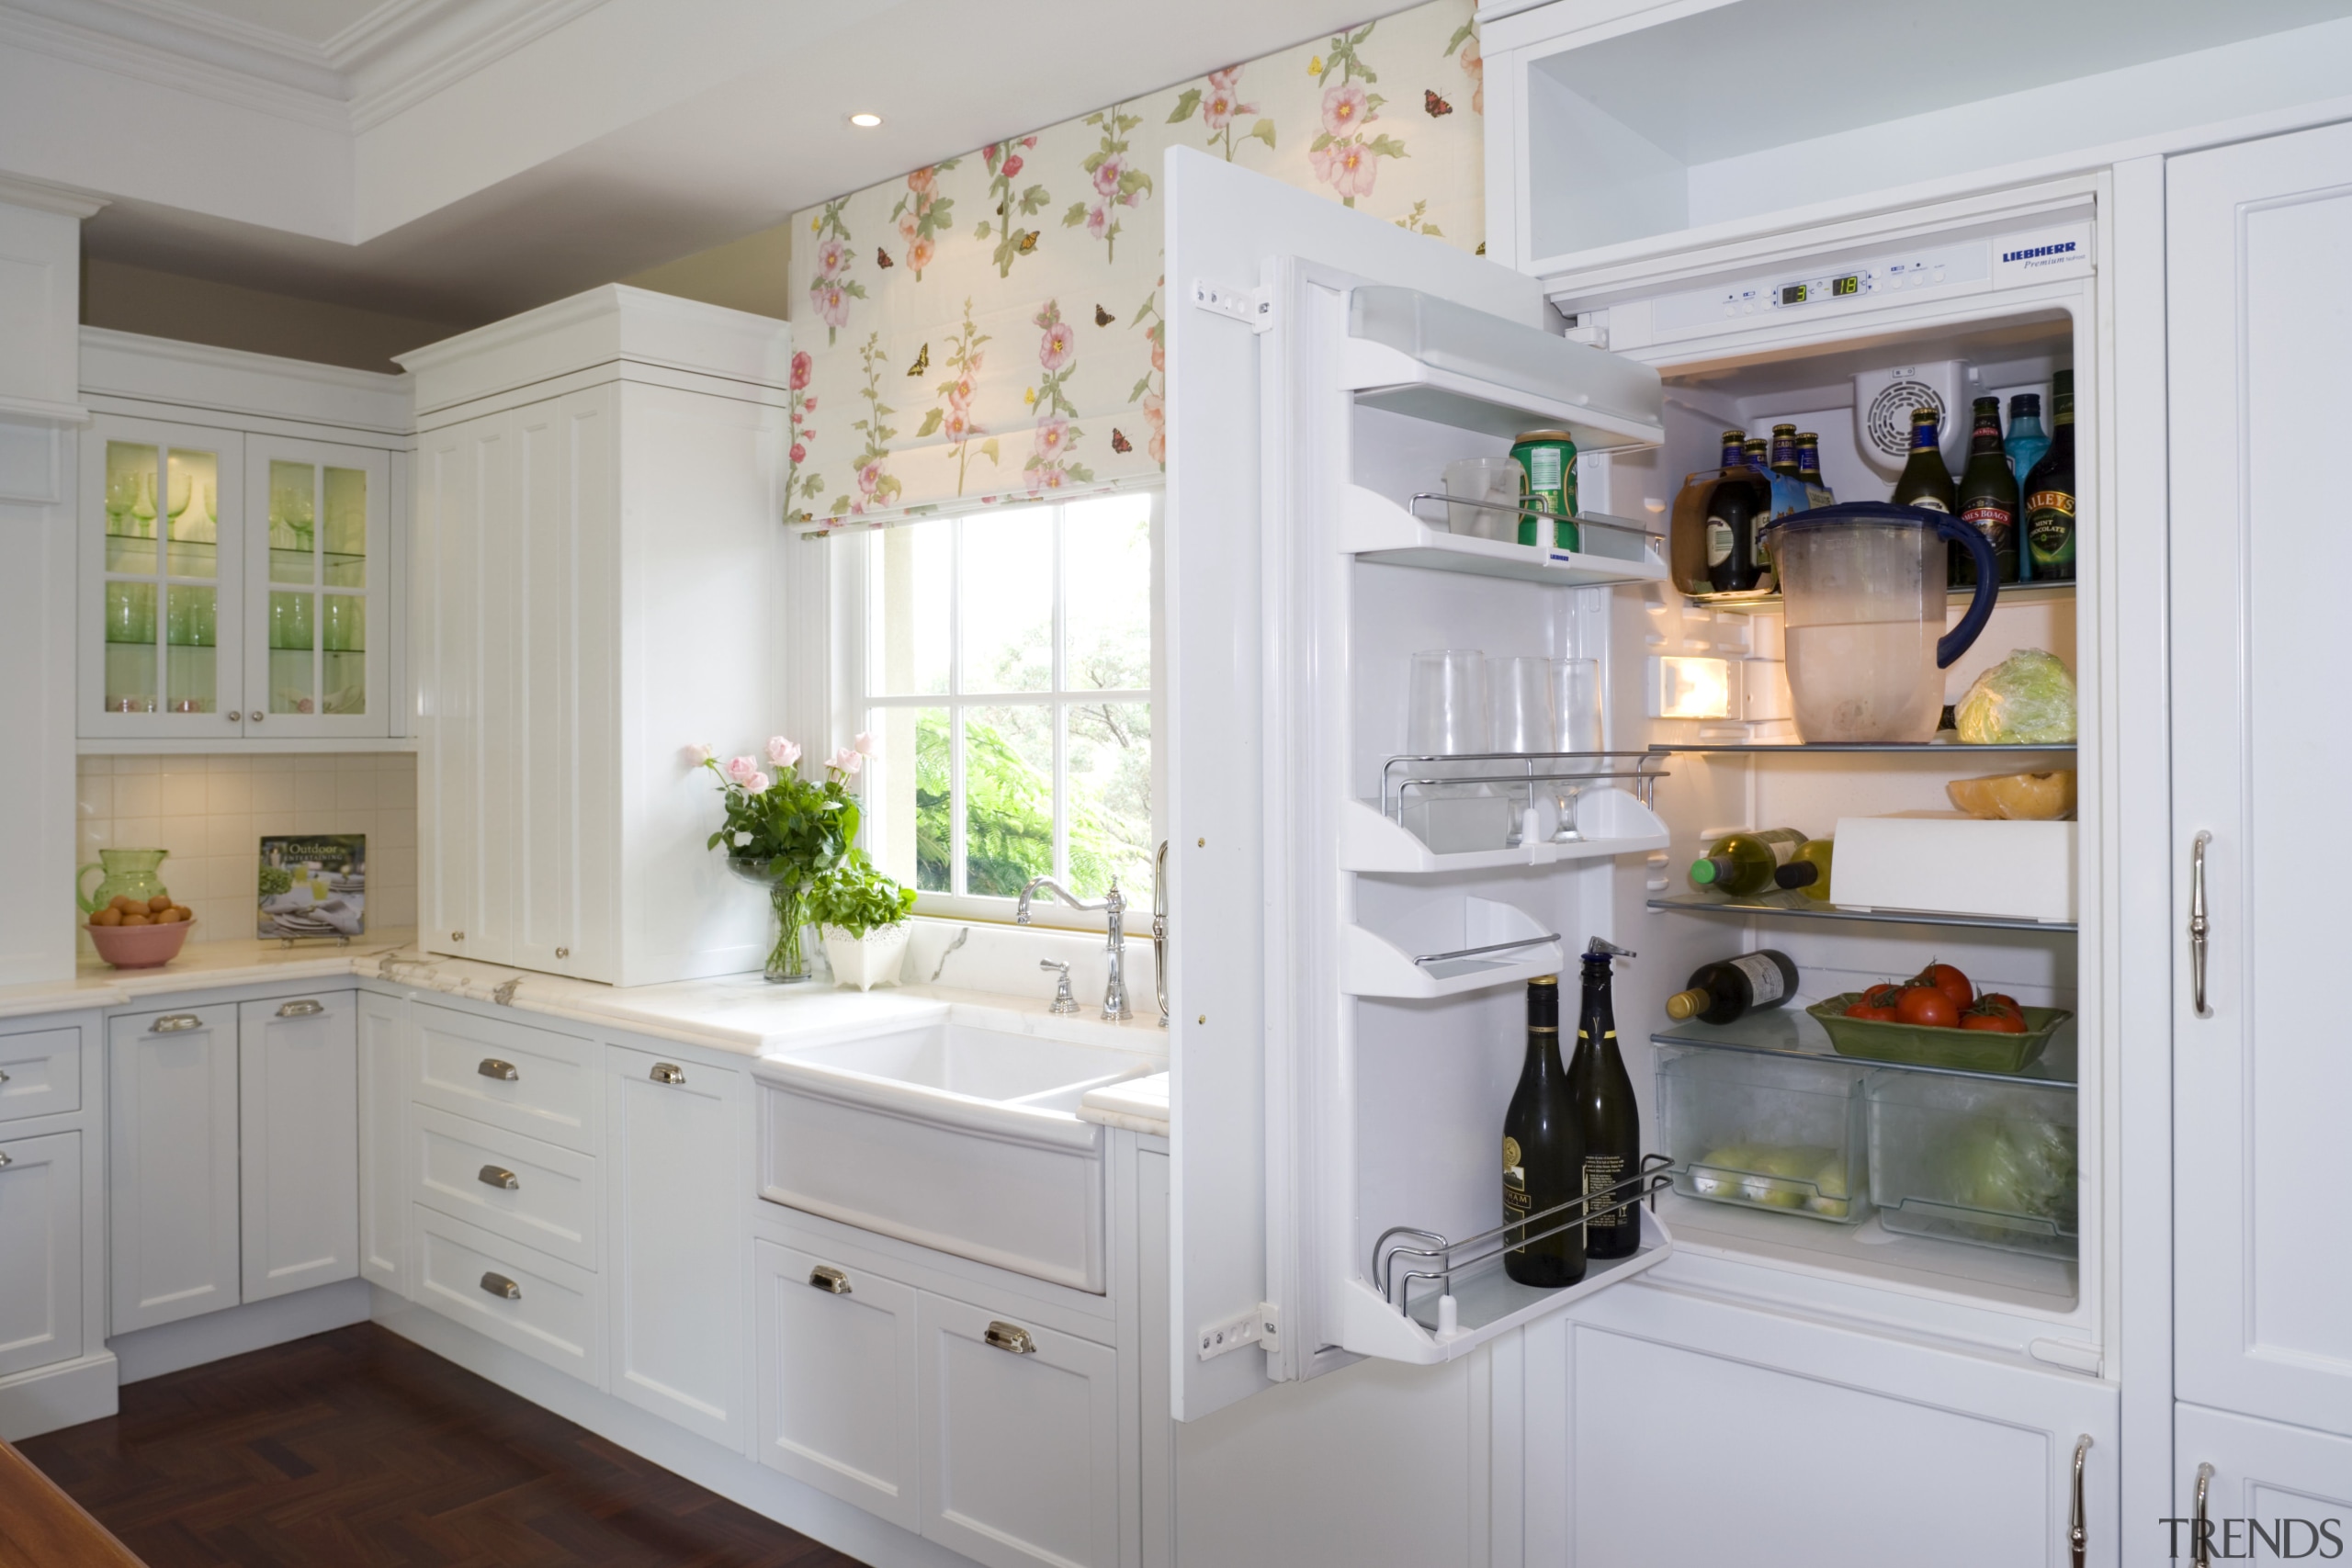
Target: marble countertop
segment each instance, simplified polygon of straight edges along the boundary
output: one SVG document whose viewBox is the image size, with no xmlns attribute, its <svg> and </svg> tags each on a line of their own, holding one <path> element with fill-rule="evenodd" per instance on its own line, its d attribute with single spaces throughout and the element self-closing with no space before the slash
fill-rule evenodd
<svg viewBox="0 0 2352 1568">
<path fill-rule="evenodd" d="M 1164 1072 L 1127 1080 L 1089 1091 L 1083 1098 L 1077 1114 L 1081 1120 L 1166 1138 L 1170 1131 L 1170 1074 Z"/>
</svg>

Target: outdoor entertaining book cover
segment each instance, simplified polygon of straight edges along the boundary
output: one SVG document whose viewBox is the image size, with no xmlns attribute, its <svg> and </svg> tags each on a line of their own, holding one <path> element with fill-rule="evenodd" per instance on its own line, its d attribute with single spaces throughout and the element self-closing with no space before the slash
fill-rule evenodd
<svg viewBox="0 0 2352 1568">
<path fill-rule="evenodd" d="M 312 835 L 263 838 L 260 842 L 258 934 L 262 939 L 349 938 L 364 931 L 366 852 L 364 835 Z"/>
</svg>

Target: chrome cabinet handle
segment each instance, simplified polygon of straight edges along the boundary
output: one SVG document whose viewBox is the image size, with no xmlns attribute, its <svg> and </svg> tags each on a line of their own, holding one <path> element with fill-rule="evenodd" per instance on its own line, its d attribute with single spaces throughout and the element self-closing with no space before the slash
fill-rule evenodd
<svg viewBox="0 0 2352 1568">
<path fill-rule="evenodd" d="M 248 716 L 249 721 L 257 724 L 263 722 L 266 716 L 265 711 L 256 709 L 250 712 Z"/>
<path fill-rule="evenodd" d="M 1036 1344 L 1028 1330 L 998 1319 L 989 1323 L 984 1334 L 984 1341 L 989 1346 L 1018 1355 L 1036 1353 Z"/>
<path fill-rule="evenodd" d="M 2207 969 L 2210 926 L 2206 897 L 2206 856 L 2212 834 L 2200 830 L 2193 839 L 2192 849 L 2190 915 L 2188 926 L 2192 975 L 2193 1006 L 2196 1016 L 2206 1019 L 2212 1016 L 2208 996 Z"/>
<path fill-rule="evenodd" d="M 0 1151 L 0 1168 L 6 1168 L 13 1163 L 13 1158 L 4 1151 Z"/>
<path fill-rule="evenodd" d="M 479 1076 L 503 1081 L 519 1081 L 519 1073 L 513 1064 L 495 1058 L 485 1058 L 481 1061 L 477 1069 Z"/>
<path fill-rule="evenodd" d="M 462 942 L 465 938 L 465 932 L 460 930 L 451 931 L 449 939 L 453 942 Z"/>
<path fill-rule="evenodd" d="M 2215 1474 L 2214 1466 L 2209 1462 L 2199 1462 L 2196 1475 L 2192 1528 L 2192 1568 L 2211 1568 L 2210 1540 L 2211 1529 L 2209 1517 L 2210 1487 Z"/>
<path fill-rule="evenodd" d="M 833 1266 L 820 1264 L 812 1269 L 808 1282 L 811 1287 L 839 1295 L 853 1294 L 851 1284 L 845 1271 Z"/>
<path fill-rule="evenodd" d="M 243 715 L 233 708 L 226 711 L 224 716 L 228 722 L 234 724 L 242 722 Z"/>
<path fill-rule="evenodd" d="M 2079 1437 L 2074 1451 L 2069 1539 L 2072 1568 L 2085 1568 L 2087 1546 L 2084 1489 L 2084 1478 L 2086 1456 L 2093 1444 L 2092 1437 L 2086 1434 Z"/>
<path fill-rule="evenodd" d="M 10 1076 L 4 1070 L 0 1070 L 0 1084 L 5 1084 L 10 1080 Z"/>
<path fill-rule="evenodd" d="M 685 1081 L 685 1075 L 682 1068 L 673 1064 L 663 1062 L 655 1064 L 648 1074 L 651 1081 L 666 1085 L 683 1085 Z"/>
<path fill-rule="evenodd" d="M 480 1286 L 482 1291 L 494 1296 L 510 1301 L 519 1301 L 522 1293 L 517 1282 L 507 1277 L 493 1271 L 487 1271 L 481 1276 Z"/>
<path fill-rule="evenodd" d="M 553 950 L 554 955 L 558 960 L 568 960 L 570 953 L 569 946 L 558 946 Z"/>
<path fill-rule="evenodd" d="M 151 1023 L 150 1032 L 156 1033 L 167 1033 L 189 1031 L 201 1027 L 201 1021 L 198 1015 L 188 1014 L 175 1014 L 159 1017 Z"/>
<path fill-rule="evenodd" d="M 286 1002 L 277 1011 L 276 1017 L 291 1018 L 322 1015 L 326 1010 L 324 1004 L 317 1000 L 305 998 Z"/>
<path fill-rule="evenodd" d="M 503 1168 L 485 1164 L 478 1173 L 478 1180 L 484 1185 L 506 1190 L 519 1190 L 519 1181 L 514 1173 Z"/>
</svg>

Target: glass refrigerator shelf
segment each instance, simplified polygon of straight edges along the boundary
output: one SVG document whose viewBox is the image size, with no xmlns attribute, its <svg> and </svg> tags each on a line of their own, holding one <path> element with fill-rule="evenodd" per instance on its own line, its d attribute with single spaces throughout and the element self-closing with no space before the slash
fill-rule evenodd
<svg viewBox="0 0 2352 1568">
<path fill-rule="evenodd" d="M 1748 1014 L 1730 1024 L 1712 1025 L 1695 1020 L 1664 1026 L 1651 1032 L 1652 1043 L 1776 1055 L 1813 1058 L 1900 1073 L 1924 1073 L 2008 1082 L 2030 1082 L 2072 1089 L 2077 1081 L 2077 1019 L 2069 1019 L 2057 1029 L 2041 1055 L 2017 1074 L 1992 1073 L 1837 1054 L 1824 1027 L 1793 1001 L 1776 1009 Z"/>
<path fill-rule="evenodd" d="M 2045 921 L 2015 918 L 1930 912 L 1849 908 L 1831 902 L 1815 901 L 1799 893 L 1790 892 L 1726 899 L 1689 893 L 1654 896 L 1647 900 L 1647 908 L 1659 911 L 1747 917 L 1767 916 L 1818 919 L 1843 919 L 1903 924 L 2074 934 L 2079 928 L 2075 921 Z"/>
</svg>

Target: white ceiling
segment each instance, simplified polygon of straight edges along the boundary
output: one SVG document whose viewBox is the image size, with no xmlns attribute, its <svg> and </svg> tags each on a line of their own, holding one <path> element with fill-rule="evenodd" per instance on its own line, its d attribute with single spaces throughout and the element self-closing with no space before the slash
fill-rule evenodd
<svg viewBox="0 0 2352 1568">
<path fill-rule="evenodd" d="M 944 157 L 1401 8 L 1405 0 L 0 0 L 0 172 L 72 185 L 112 199 L 85 228 L 88 253 L 107 259 L 460 324 L 493 319 L 771 226 L 797 209 Z M 96 39 L 83 52 L 111 70 L 133 70 L 139 50 L 165 51 L 146 78 L 190 94 L 185 112 L 131 118 L 95 111 L 74 126 L 89 91 L 60 97 L 32 124 L 38 90 L 11 96 L 10 51 L 35 47 L 82 59 L 10 22 L 31 15 Z M 843 117 L 863 108 L 887 117 L 879 130 L 853 130 Z M 220 156 L 198 155 L 205 135 L 218 137 Z"/>
</svg>

